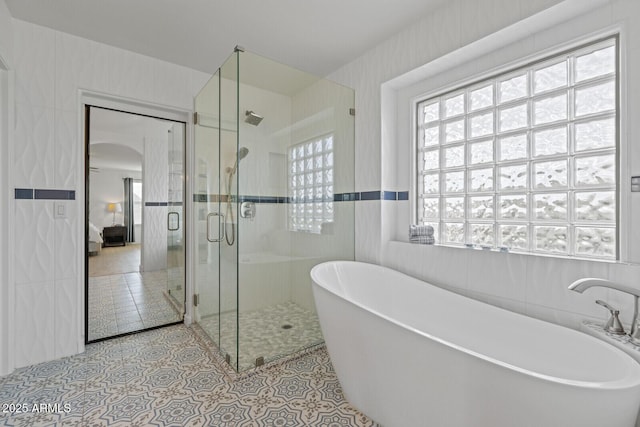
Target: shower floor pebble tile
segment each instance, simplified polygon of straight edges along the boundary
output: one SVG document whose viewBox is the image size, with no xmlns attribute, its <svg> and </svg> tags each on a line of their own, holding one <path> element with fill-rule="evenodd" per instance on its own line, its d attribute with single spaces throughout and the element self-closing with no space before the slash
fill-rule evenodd
<svg viewBox="0 0 640 427">
<path fill-rule="evenodd" d="M 0 404 L 7 403 L 33 405 L 43 403 L 68 405 L 69 412 L 8 414 L 0 412 L 0 426 L 140 426 L 295 426 L 375 426 L 377 425 L 346 402 L 324 347 L 320 346 L 250 371 L 238 374 L 222 363 L 217 355 L 211 352 L 202 339 L 201 331 L 179 325 L 88 345 L 84 354 L 20 369 L 10 375 L 0 378 Z"/>
</svg>

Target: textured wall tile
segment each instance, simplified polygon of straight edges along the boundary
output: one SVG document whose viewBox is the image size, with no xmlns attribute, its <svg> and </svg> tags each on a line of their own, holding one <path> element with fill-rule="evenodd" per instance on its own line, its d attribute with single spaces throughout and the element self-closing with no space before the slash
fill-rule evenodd
<svg viewBox="0 0 640 427">
<path fill-rule="evenodd" d="M 142 265 L 145 272 L 165 269 L 167 265 L 167 207 L 143 207 L 143 236 L 142 241 L 143 245 L 142 258 Z"/>
<path fill-rule="evenodd" d="M 7 64 L 13 64 L 13 41 L 14 37 L 13 20 L 10 12 L 7 7 L 5 2 L 0 2 L 0 55 Z"/>
<path fill-rule="evenodd" d="M 603 308 L 593 303 L 597 299 L 608 300 L 608 290 L 601 288 L 592 288 L 582 294 L 568 290 L 568 286 L 576 280 L 587 277 L 606 278 L 609 272 L 607 263 L 597 263 L 585 261 L 537 256 L 529 256 L 527 268 L 525 303 L 571 312 L 580 313 L 588 316 L 597 317 L 602 315 Z"/>
<path fill-rule="evenodd" d="M 54 314 L 55 335 L 54 350 L 54 357 L 58 358 L 76 354 L 78 351 L 78 329 L 79 324 L 78 313 L 78 297 L 76 281 L 72 279 L 55 281 L 54 288 L 55 295 L 54 300 L 55 307 Z"/>
<path fill-rule="evenodd" d="M 76 189 L 78 169 L 84 170 L 84 164 L 78 166 L 78 159 L 79 151 L 84 152 L 83 146 L 84 142 L 84 138 L 78 138 L 77 132 L 78 126 L 78 117 L 76 113 L 59 110 L 55 110 L 55 138 L 53 160 L 55 166 L 54 177 L 54 187 L 58 189 Z"/>
<path fill-rule="evenodd" d="M 54 185 L 54 112 L 53 108 L 47 108 L 17 104 L 16 109 L 16 126 L 14 136 L 14 186 L 24 188 L 46 188 Z"/>
<path fill-rule="evenodd" d="M 15 311 L 16 315 L 15 330 L 15 357 L 16 367 L 22 367 L 54 359 L 54 293 L 52 280 L 45 282 L 20 284 L 16 286 L 16 296 Z"/>
<path fill-rule="evenodd" d="M 145 137 L 144 148 L 143 171 L 143 178 L 145 183 L 144 194 L 144 202 L 168 202 L 168 140 L 155 138 Z"/>
<path fill-rule="evenodd" d="M 60 32 L 55 32 L 56 48 L 56 55 L 55 60 L 56 78 L 55 82 L 56 88 L 56 108 L 67 111 L 74 111 L 77 107 L 77 93 L 78 88 L 91 88 L 95 90 L 90 83 L 93 79 L 92 75 L 95 71 L 95 56 L 93 43 L 81 38 Z"/>
<path fill-rule="evenodd" d="M 491 296 L 495 296 L 523 302 L 525 298 L 525 282 L 522 278 L 527 277 L 527 261 L 530 257 L 529 256 L 514 254 L 507 254 L 490 251 L 475 251 L 469 250 L 471 253 L 466 267 L 468 274 L 468 280 L 469 290 L 486 294 Z M 489 270 L 492 274 L 486 274 Z"/>
<path fill-rule="evenodd" d="M 78 224 L 77 223 L 77 206 L 78 200 L 74 201 L 56 201 L 53 205 L 64 204 L 66 210 L 67 218 L 55 218 L 53 221 L 55 227 L 54 234 L 54 267 L 56 280 L 65 279 L 72 279 L 78 277 L 77 266 L 78 254 L 82 252 L 83 242 L 83 236 L 77 235 Z"/>
<path fill-rule="evenodd" d="M 356 214 L 355 229 L 355 237 L 356 241 L 355 258 L 360 261 L 376 263 L 380 263 L 380 244 L 381 246 L 380 236 L 381 230 L 380 201 L 362 201 L 356 203 L 355 216 Z"/>
<path fill-rule="evenodd" d="M 193 108 L 193 95 L 190 91 L 190 80 L 184 76 L 190 74 L 186 69 L 177 65 L 157 60 L 154 60 L 151 78 L 153 85 L 153 98 L 155 102 L 166 105 L 174 105 L 183 108 L 189 109 Z"/>
<path fill-rule="evenodd" d="M 586 317 L 582 314 L 578 314 L 571 312 L 559 310 L 533 304 L 526 304 L 526 315 L 542 320 L 558 324 L 569 328 L 578 329 L 583 320 L 601 321 L 605 320 L 605 316 L 593 317 Z"/>
<path fill-rule="evenodd" d="M 16 187 L 31 188 L 56 188 L 81 191 L 82 183 L 77 180 L 78 171 L 84 169 L 84 161 L 77 157 L 84 141 L 78 133 L 78 94 L 80 89 L 186 108 L 192 108 L 192 97 L 208 78 L 206 74 L 161 62 L 167 68 L 165 81 L 155 88 L 154 69 L 160 61 L 21 21 L 15 20 L 16 75 L 16 127 L 14 136 L 14 182 Z M 83 196 L 79 192 L 77 201 L 67 203 L 67 219 L 53 219 L 53 201 L 16 201 L 15 229 L 16 233 L 15 250 L 16 254 L 15 279 L 18 286 L 57 279 L 55 294 L 51 288 L 41 302 L 30 303 L 27 294 L 33 287 L 23 287 L 19 324 L 25 319 L 38 319 L 38 323 L 24 326 L 16 349 L 21 366 L 76 352 L 80 308 L 74 300 L 84 284 L 77 270 L 77 259 L 83 259 L 83 236 L 77 233 L 77 203 L 82 203 Z M 151 247 L 164 248 L 164 257 L 156 257 L 166 263 L 166 211 L 160 220 L 160 235 L 151 243 Z M 46 340 L 33 331 L 42 323 L 47 325 Z M 65 329 L 59 332 L 54 345 L 53 332 L 54 318 Z M 42 307 L 45 301 L 50 301 L 48 307 Z M 160 164 L 167 164 L 166 155 Z M 163 197 L 159 201 L 166 201 L 166 190 Z"/>
<path fill-rule="evenodd" d="M 110 57 L 107 65 L 109 84 L 108 89 L 109 93 L 130 98 L 143 100 L 154 101 L 153 92 L 153 75 L 154 61 L 150 58 L 117 48 L 111 48 L 109 54 Z"/>
<path fill-rule="evenodd" d="M 54 239 L 53 201 L 16 200 L 15 205 L 15 280 L 17 284 L 41 282 L 53 279 Z"/>
<path fill-rule="evenodd" d="M 16 96 L 16 103 L 44 107 L 54 107 L 55 53 L 54 32 L 47 28 L 14 19 L 14 57 Z"/>
</svg>

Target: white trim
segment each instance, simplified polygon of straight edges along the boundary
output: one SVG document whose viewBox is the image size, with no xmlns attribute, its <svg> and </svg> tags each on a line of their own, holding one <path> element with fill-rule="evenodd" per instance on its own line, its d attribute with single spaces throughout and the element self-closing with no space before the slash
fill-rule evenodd
<svg viewBox="0 0 640 427">
<path fill-rule="evenodd" d="M 0 55 L 0 376 L 7 375 L 14 370 L 15 356 L 12 350 L 15 349 L 14 341 L 15 319 L 14 313 L 15 287 L 13 276 L 14 255 L 12 250 L 13 244 L 13 229 L 9 225 L 13 220 L 13 213 L 14 201 L 11 193 L 12 185 L 13 162 L 11 160 L 13 153 L 11 142 L 13 138 L 14 110 L 14 76 L 5 60 Z"/>
<path fill-rule="evenodd" d="M 184 323 L 188 325 L 192 320 L 192 300 L 189 296 L 193 288 L 193 276 L 187 267 L 192 263 L 189 243 L 194 237 L 191 222 L 193 193 L 188 178 L 192 170 L 193 162 L 189 162 L 193 150 L 192 111 L 177 107 L 143 101 L 127 97 L 115 96 L 105 93 L 82 89 L 78 89 L 77 98 L 78 111 L 77 116 L 78 141 L 81 147 L 78 151 L 77 163 L 79 166 L 77 175 L 78 189 L 76 193 L 78 224 L 77 232 L 83 245 L 85 244 L 85 166 L 85 105 L 105 108 L 145 115 L 185 123 L 185 148 L 187 164 L 184 173 L 184 179 L 188 181 L 185 186 L 184 203 L 184 216 L 189 225 L 185 228 L 185 308 Z M 78 326 L 79 352 L 83 352 L 85 339 L 84 333 L 85 321 L 85 260 L 86 248 L 83 247 L 78 261 L 79 265 L 78 294 L 79 319 Z"/>
</svg>

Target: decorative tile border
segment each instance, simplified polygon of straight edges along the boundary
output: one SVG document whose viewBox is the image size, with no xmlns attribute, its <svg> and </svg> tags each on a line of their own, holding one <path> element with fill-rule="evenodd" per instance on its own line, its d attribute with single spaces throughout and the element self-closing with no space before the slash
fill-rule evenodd
<svg viewBox="0 0 640 427">
<path fill-rule="evenodd" d="M 371 201 L 380 200 L 403 201 L 408 200 L 408 191 L 368 191 L 364 192 L 354 192 L 334 194 L 333 199 L 327 200 L 323 198 L 310 200 L 302 200 L 301 203 L 313 203 L 331 201 L 337 202 L 354 201 Z M 296 203 L 291 197 L 275 196 L 263 196 L 241 195 L 237 197 L 237 202 L 252 202 L 258 204 L 271 204 Z M 194 194 L 193 199 L 194 203 L 221 202 L 227 202 L 228 195 L 208 194 Z"/>
<path fill-rule="evenodd" d="M 75 191 L 71 190 L 49 189 L 41 189 L 19 188 L 15 188 L 15 199 L 20 200 L 30 200 L 34 199 L 45 200 L 75 200 Z"/>
<path fill-rule="evenodd" d="M 408 200 L 408 191 L 367 191 L 365 192 L 355 192 L 334 194 L 332 201 L 336 202 L 351 201 L 363 201 L 380 200 L 403 201 Z M 45 189 L 15 188 L 15 199 L 22 200 L 34 199 L 55 200 L 75 200 L 75 190 Z M 294 203 L 292 198 L 284 196 L 264 196 L 240 195 L 237 199 L 238 202 L 251 202 L 261 204 L 277 204 Z M 193 201 L 196 203 L 219 202 L 227 202 L 228 195 L 212 194 L 193 194 Z M 183 202 L 145 202 L 145 207 L 174 206 L 182 206 Z M 315 200 L 309 202 L 322 202 L 327 200 Z"/>
</svg>

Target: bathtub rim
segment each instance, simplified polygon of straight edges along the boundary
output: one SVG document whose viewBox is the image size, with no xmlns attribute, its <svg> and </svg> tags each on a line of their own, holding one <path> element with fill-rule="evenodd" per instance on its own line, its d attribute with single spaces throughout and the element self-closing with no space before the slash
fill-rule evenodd
<svg viewBox="0 0 640 427">
<path fill-rule="evenodd" d="M 459 351 L 487 362 L 510 370 L 520 374 L 559 384 L 583 388 L 606 390 L 621 390 L 640 386 L 640 365 L 631 356 L 611 345 L 599 339 L 579 331 L 509 310 L 476 300 L 472 298 L 439 287 L 423 280 L 413 277 L 394 269 L 377 264 L 357 261 L 341 260 L 322 262 L 313 267 L 310 272 L 313 288 L 318 287 L 348 303 L 365 311 L 373 314 L 397 326 L 453 349 Z M 534 323 L 543 324 L 547 327 L 567 329 L 598 345 L 608 349 L 614 353 L 618 352 L 627 365 L 627 371 L 636 370 L 637 376 L 627 375 L 621 378 L 608 381 L 589 381 L 563 378 L 523 368 L 467 348 L 403 323 L 362 304 L 350 300 L 321 284 L 318 272 L 339 265 L 359 265 L 388 270 L 396 274 L 425 283 L 443 291 L 451 293 L 478 304 L 485 304 L 498 310 L 505 311 L 511 314 L 525 317 Z M 319 318 L 321 310 L 316 306 Z"/>
</svg>

